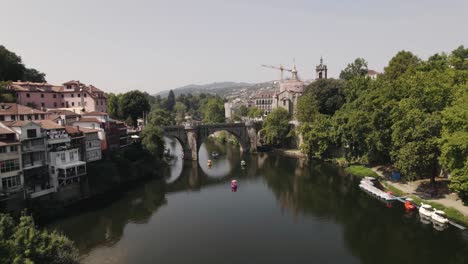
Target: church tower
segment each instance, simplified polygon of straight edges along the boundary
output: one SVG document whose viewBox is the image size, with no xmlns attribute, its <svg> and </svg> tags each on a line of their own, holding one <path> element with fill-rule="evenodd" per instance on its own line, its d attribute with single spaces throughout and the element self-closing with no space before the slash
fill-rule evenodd
<svg viewBox="0 0 468 264">
<path fill-rule="evenodd" d="M 323 64 L 323 59 L 321 56 L 320 60 L 320 64 L 316 66 L 316 79 L 327 79 L 327 66 Z"/>
</svg>

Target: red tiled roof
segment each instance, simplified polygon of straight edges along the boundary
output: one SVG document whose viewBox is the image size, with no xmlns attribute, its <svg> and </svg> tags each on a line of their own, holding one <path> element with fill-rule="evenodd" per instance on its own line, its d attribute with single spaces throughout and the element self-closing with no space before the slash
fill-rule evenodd
<svg viewBox="0 0 468 264">
<path fill-rule="evenodd" d="M 45 112 L 25 106 L 14 103 L 0 103 L 0 115 L 15 115 L 20 114 L 18 115 L 37 114 L 45 114 Z"/>
<path fill-rule="evenodd" d="M 52 129 L 63 129 L 64 127 L 56 123 L 51 120 L 36 120 L 32 122 L 34 122 L 40 125 L 41 127 L 42 128 L 47 130 Z"/>
<path fill-rule="evenodd" d="M 79 122 L 92 122 L 101 123 L 98 119 L 94 118 L 80 118 L 79 120 L 74 123 Z"/>
<path fill-rule="evenodd" d="M 367 73 L 369 75 L 375 75 L 380 74 L 380 73 L 374 70 L 368 70 Z"/>
<path fill-rule="evenodd" d="M 22 127 L 31 123 L 35 124 L 34 122 L 30 121 L 6 121 L 2 123 L 9 127 Z"/>
<path fill-rule="evenodd" d="M 88 133 L 96 133 L 100 131 L 101 130 L 87 128 L 83 127 L 79 127 L 80 130 L 84 132 L 83 133 L 87 134 Z"/>
<path fill-rule="evenodd" d="M 9 134 L 16 133 L 10 129 L 2 127 L 0 127 L 0 134 Z"/>
<path fill-rule="evenodd" d="M 102 112 L 96 111 L 92 111 L 94 112 L 91 112 L 83 114 L 83 116 L 106 116 L 109 114 Z"/>
<path fill-rule="evenodd" d="M 47 113 L 55 115 L 59 115 L 72 116 L 80 116 L 80 114 L 78 114 L 72 111 L 68 110 L 56 109 L 51 109 L 53 110 L 49 110 Z"/>
</svg>

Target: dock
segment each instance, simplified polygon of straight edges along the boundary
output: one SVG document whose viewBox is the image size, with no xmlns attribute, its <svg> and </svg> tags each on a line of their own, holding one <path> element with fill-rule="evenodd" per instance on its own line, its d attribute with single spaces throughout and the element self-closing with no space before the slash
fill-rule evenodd
<svg viewBox="0 0 468 264">
<path fill-rule="evenodd" d="M 361 182 L 359 186 L 359 187 L 365 191 L 386 201 L 394 201 L 396 200 L 405 203 L 407 198 L 403 197 L 394 196 L 381 190 L 374 186 L 373 182 L 372 181 L 376 179 L 372 177 L 365 177 Z M 461 230 L 466 230 L 467 228 L 451 220 L 449 220 L 449 224 Z M 412 204 L 419 210 L 420 206 L 414 203 Z"/>
</svg>

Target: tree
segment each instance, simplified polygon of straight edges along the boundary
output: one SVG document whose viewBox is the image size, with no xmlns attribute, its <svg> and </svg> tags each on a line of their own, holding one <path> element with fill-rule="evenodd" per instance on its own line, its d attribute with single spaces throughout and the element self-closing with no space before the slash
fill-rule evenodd
<svg viewBox="0 0 468 264">
<path fill-rule="evenodd" d="M 238 115 L 242 117 L 246 117 L 248 114 L 249 110 L 246 105 L 241 105 L 238 110 Z"/>
<path fill-rule="evenodd" d="M 180 124 L 181 123 L 185 121 L 185 117 L 187 109 L 187 108 L 184 104 L 180 102 L 176 102 L 175 107 L 174 105 L 174 109 L 176 116 L 175 121 Z"/>
<path fill-rule="evenodd" d="M 144 112 L 148 112 L 150 110 L 150 106 L 147 98 L 141 91 L 134 90 L 123 94 L 121 98 L 119 107 L 120 117 L 130 117 L 133 121 L 133 126 L 136 126 L 137 118 L 142 117 Z"/>
<path fill-rule="evenodd" d="M 455 69 L 460 70 L 468 70 L 468 48 L 464 48 L 464 47 L 465 46 L 461 45 L 450 54 L 450 58 L 451 64 Z"/>
<path fill-rule="evenodd" d="M 143 130 L 141 134 L 143 147 L 150 153 L 159 160 L 162 160 L 164 151 L 163 131 L 160 126 L 156 123 L 157 119 L 150 119 L 150 120 Z"/>
<path fill-rule="evenodd" d="M 172 112 L 174 110 L 175 102 L 175 95 L 173 91 L 171 90 L 170 89 L 168 96 L 165 107 L 167 111 Z"/>
<path fill-rule="evenodd" d="M 151 112 L 148 119 L 148 123 L 150 123 L 154 125 L 155 126 L 167 126 L 172 124 L 173 123 L 172 120 L 173 120 L 170 113 L 165 110 L 156 108 L 151 111 Z"/>
<path fill-rule="evenodd" d="M 343 81 L 339 80 L 331 79 L 320 79 L 307 86 L 305 90 L 305 94 L 312 94 L 316 99 L 318 103 L 320 113 L 328 115 L 331 115 L 342 106 L 345 102 L 345 97 L 343 91 Z"/>
<path fill-rule="evenodd" d="M 445 109 L 442 113 L 442 118 L 443 130 L 441 140 L 441 150 L 440 163 L 452 174 L 450 187 L 457 191 L 462 199 L 468 204 L 468 90 L 463 95 L 463 96 L 457 99 L 452 106 Z"/>
<path fill-rule="evenodd" d="M 202 109 L 203 117 L 203 121 L 206 123 L 221 123 L 225 121 L 225 118 L 224 113 L 225 113 L 223 101 L 219 98 L 209 98 L 207 102 L 203 107 Z"/>
<path fill-rule="evenodd" d="M 32 82 L 37 82 L 41 83 L 42 82 L 46 82 L 45 75 L 44 73 L 40 72 L 35 69 L 29 68 L 25 68 L 24 72 L 23 73 L 23 78 L 21 79 L 26 80 Z"/>
<path fill-rule="evenodd" d="M 6 88 L 9 84 L 9 82 L 1 82 L 0 80 L 0 102 L 12 103 L 16 101 L 15 98 L 14 93 L 12 93 L 8 92 Z"/>
<path fill-rule="evenodd" d="M 265 138 L 265 142 L 270 145 L 280 146 L 285 143 L 289 136 L 290 128 L 289 123 L 290 119 L 290 115 L 288 111 L 283 108 L 276 108 L 270 113 L 269 113 L 264 122 L 263 127 L 261 131 Z"/>
<path fill-rule="evenodd" d="M 262 110 L 255 106 L 254 106 L 250 108 L 247 115 L 248 117 L 253 118 L 261 117 L 263 114 Z"/>
<path fill-rule="evenodd" d="M 368 66 L 367 61 L 366 61 L 362 58 L 358 58 L 352 63 L 348 64 L 346 68 L 342 70 L 339 77 L 344 80 L 350 80 L 356 77 L 362 76 L 366 76 L 368 71 Z"/>
<path fill-rule="evenodd" d="M 108 93 L 110 94 L 107 94 L 108 110 L 109 115 L 113 118 L 118 119 L 120 119 L 121 118 L 119 106 L 120 106 L 120 98 L 123 96 L 119 95 L 116 95 L 112 93 Z"/>
<path fill-rule="evenodd" d="M 41 231 L 36 229 L 33 218 L 25 215 L 21 216 L 18 224 L 15 224 L 11 216 L 4 214 L 0 214 L 0 263 L 36 263 L 69 264 L 78 263 L 78 252 L 72 241 L 55 231 L 50 232 L 46 230 Z"/>
<path fill-rule="evenodd" d="M 404 50 L 397 53 L 390 61 L 387 67 L 384 68 L 385 76 L 391 79 L 396 79 L 408 71 L 412 71 L 416 69 L 416 66 L 420 63 L 420 59 L 412 53 Z"/>
<path fill-rule="evenodd" d="M 45 74 L 31 68 L 26 68 L 22 61 L 21 57 L 10 51 L 4 47 L 5 46 L 0 45 L 0 81 L 19 81 L 17 80 L 36 82 L 45 82 Z"/>
</svg>

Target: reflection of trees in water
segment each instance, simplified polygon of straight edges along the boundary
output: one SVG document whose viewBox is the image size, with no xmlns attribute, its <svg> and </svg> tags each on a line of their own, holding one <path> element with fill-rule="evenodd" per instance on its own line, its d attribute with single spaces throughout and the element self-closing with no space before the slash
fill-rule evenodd
<svg viewBox="0 0 468 264">
<path fill-rule="evenodd" d="M 433 230 L 431 226 L 423 226 L 416 217 L 402 216 L 403 210 L 400 203 L 393 204 L 398 210 L 389 210 L 379 201 L 369 197 L 357 188 L 358 181 L 340 174 L 333 165 L 324 163 L 313 163 L 308 167 L 302 168 L 302 174 L 298 174 L 297 167 L 301 165 L 297 160 L 276 156 L 270 156 L 263 167 L 262 172 L 269 186 L 277 198 L 282 208 L 289 210 L 295 215 L 301 214 L 332 219 L 342 226 L 345 243 L 352 253 L 360 259 L 362 263 L 468 263 L 468 242 L 462 238 L 462 233 L 453 228 L 440 232 Z M 291 169 L 296 167 L 296 171 Z"/>
<path fill-rule="evenodd" d="M 119 193 L 113 195 L 122 195 L 121 199 L 115 201 L 115 197 L 109 197 L 111 201 L 109 207 L 102 207 L 102 205 L 96 205 L 96 210 L 92 211 L 82 212 L 79 217 L 72 217 L 64 219 L 55 224 L 57 228 L 67 234 L 68 237 L 74 241 L 82 253 L 86 253 L 93 248 L 103 245 L 110 246 L 117 242 L 121 239 L 124 229 L 127 223 L 146 223 L 150 217 L 157 211 L 157 209 L 166 203 L 164 185 L 157 181 L 150 181 L 137 188 L 131 190 L 123 194 Z M 89 204 L 83 205 L 89 210 Z"/>
</svg>

